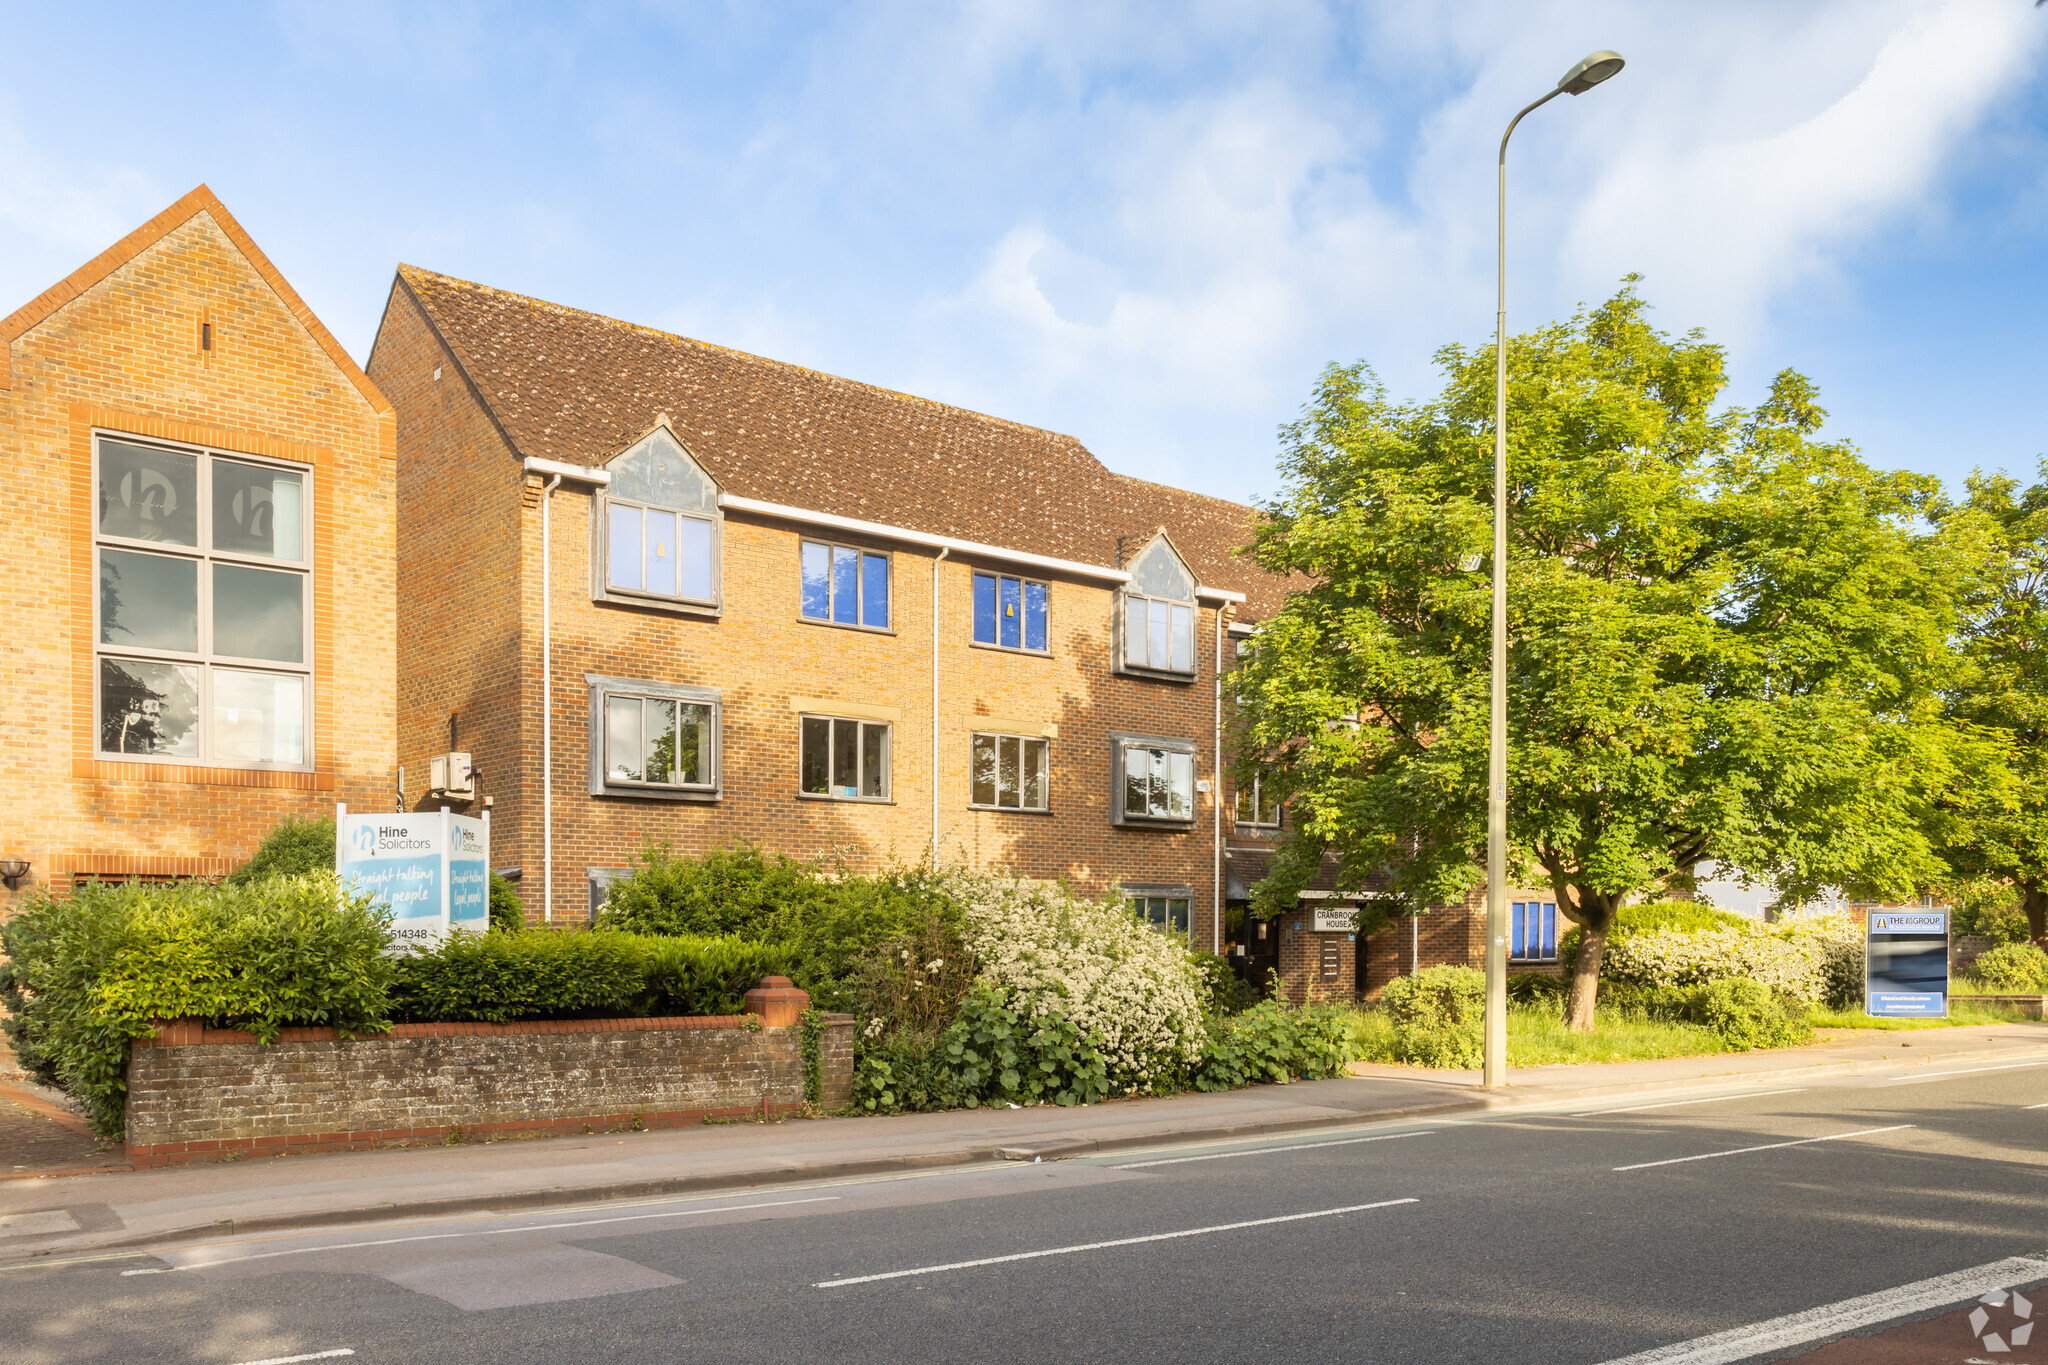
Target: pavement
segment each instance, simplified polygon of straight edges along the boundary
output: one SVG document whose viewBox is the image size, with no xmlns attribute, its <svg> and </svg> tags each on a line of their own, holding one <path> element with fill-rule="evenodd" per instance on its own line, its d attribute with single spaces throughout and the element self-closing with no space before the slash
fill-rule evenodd
<svg viewBox="0 0 2048 1365">
<path fill-rule="evenodd" d="M 1665 1060 L 1516 1069 L 1505 1091 L 1483 1092 L 1477 1074 L 1358 1064 L 1346 1078 L 1069 1108 L 987 1109 L 925 1114 L 710 1124 L 681 1129 L 257 1159 L 138 1170 L 92 1166 L 119 1157 L 69 1129 L 16 1148 L 15 1130 L 0 1125 L 0 1167 L 46 1149 L 64 1168 L 0 1180 L 0 1264 L 234 1234 L 571 1205 L 1017 1162 L 1052 1161 L 1171 1144 L 1259 1138 L 1436 1116 L 1607 1103 L 1618 1097 L 1740 1090 L 1904 1070 L 1938 1074 L 2048 1059 L 2048 1024 L 2017 1023 L 1952 1029 L 1854 1034 L 1805 1048 Z M 0 1090 L 18 1105 L 25 1091 Z"/>
</svg>

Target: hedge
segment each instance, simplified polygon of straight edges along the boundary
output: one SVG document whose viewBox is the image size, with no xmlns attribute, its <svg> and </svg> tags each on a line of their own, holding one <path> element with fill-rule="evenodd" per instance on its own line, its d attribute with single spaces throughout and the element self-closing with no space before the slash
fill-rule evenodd
<svg viewBox="0 0 2048 1365">
<path fill-rule="evenodd" d="M 390 995 L 391 1015 L 402 1022 L 466 1021 L 504 1023 L 527 1019 L 664 1015 L 727 1015 L 742 1012 L 745 994 L 765 976 L 783 973 L 787 954 L 773 947 L 728 937 L 671 936 L 653 937 L 616 932 L 566 930 L 456 936 L 438 952 L 396 959 Z"/>
</svg>

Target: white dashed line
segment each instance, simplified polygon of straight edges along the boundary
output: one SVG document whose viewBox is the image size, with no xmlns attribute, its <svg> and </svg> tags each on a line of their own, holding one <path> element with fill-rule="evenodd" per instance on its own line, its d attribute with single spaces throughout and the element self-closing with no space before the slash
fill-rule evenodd
<svg viewBox="0 0 2048 1365">
<path fill-rule="evenodd" d="M 298 1362 L 302 1362 L 352 1356 L 356 1353 L 350 1348 L 340 1348 L 320 1352 L 271 1358 L 257 1361 L 243 1362 L 239 1365 L 294 1365 Z"/>
<path fill-rule="evenodd" d="M 1144 1161 L 1115 1165 L 1112 1169 L 1127 1170 L 1218 1159 L 1315 1149 L 1430 1135 L 1436 1130 L 1422 1130 L 1416 1132 L 1378 1135 L 1329 1141 L 1250 1149 Z"/>
<path fill-rule="evenodd" d="M 1903 1124 L 1811 1138 L 1687 1156 L 1612 1168 L 1615 1172 L 1622 1172 L 1797 1146 L 1858 1137 L 1910 1128 L 1916 1125 Z"/>
<path fill-rule="evenodd" d="M 1893 1080 L 1887 1083 L 1893 1085 L 1913 1083 L 1929 1079 L 2010 1069 L 2021 1069 L 2045 1065 L 2041 1062 L 2007 1064 L 1925 1073 Z"/>
<path fill-rule="evenodd" d="M 1779 1090 L 1716 1096 L 1698 1099 L 1664 1102 L 1576 1113 L 1570 1116 L 1577 1117 L 1600 1116 L 1606 1114 L 1632 1112 L 1738 1099 L 1744 1099 L 1804 1092 L 1802 1087 Z"/>
</svg>

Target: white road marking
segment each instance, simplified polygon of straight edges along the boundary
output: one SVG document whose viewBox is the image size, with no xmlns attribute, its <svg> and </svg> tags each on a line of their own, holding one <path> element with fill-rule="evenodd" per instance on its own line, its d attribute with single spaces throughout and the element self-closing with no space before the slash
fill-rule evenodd
<svg viewBox="0 0 2048 1365">
<path fill-rule="evenodd" d="M 2033 1109 L 2048 1108 L 2048 1103 L 2023 1106 L 2026 1109 Z"/>
<path fill-rule="evenodd" d="M 1378 1135 L 1311 1143 L 1306 1143 L 1152 1160 L 1116 1165 L 1110 1169 L 1127 1170 L 1227 1158 L 1314 1149 L 1429 1135 L 1436 1130 L 1422 1130 L 1416 1132 Z"/>
<path fill-rule="evenodd" d="M 271 1358 L 257 1361 L 239 1363 L 241 1365 L 295 1365 L 300 1362 L 352 1356 L 356 1353 L 350 1348 L 342 1348 L 313 1353 Z"/>
<path fill-rule="evenodd" d="M 1664 1102 L 1576 1113 L 1570 1116 L 1583 1117 L 1682 1106 L 1736 1099 L 1743 1099 L 1803 1092 L 1804 1087 L 1770 1091 L 1716 1096 L 1698 1099 Z"/>
<path fill-rule="evenodd" d="M 175 1270 L 197 1270 L 262 1259 L 437 1240 L 522 1233 L 543 1233 L 556 1230 L 662 1218 L 692 1216 L 840 1200 L 842 1196 L 820 1196 L 710 1208 L 676 1209 L 644 1214 L 548 1223 L 525 1224 L 517 1227 L 479 1229 L 445 1233 L 421 1234 L 348 1243 L 303 1247 L 224 1258 L 171 1267 Z"/>
<path fill-rule="evenodd" d="M 1984 1293 L 2003 1290 L 2048 1277 L 2048 1250 L 2028 1256 L 2010 1258 L 1726 1331 L 1608 1361 L 1604 1365 L 1723 1365 L 1853 1332 L 1861 1328 L 1968 1301 Z"/>
<path fill-rule="evenodd" d="M 154 1267 L 150 1268 L 131 1269 L 120 1272 L 121 1277 L 162 1274 L 168 1273 L 170 1268 L 166 1267 Z"/>
<path fill-rule="evenodd" d="M 1903 1124 L 1805 1139 L 1775 1143 L 1636 1164 L 1613 1168 L 1617 1172 L 1629 1171 L 1762 1151 L 1857 1137 L 1915 1127 L 1911 1124 Z"/>
<path fill-rule="evenodd" d="M 824 1289 L 1056 1256 L 1198 1236 L 1418 1203 L 1416 1198 L 1402 1198 L 1371 1203 L 1149 1235 L 1103 1241 L 839 1279 L 816 1283 L 814 1287 Z"/>
<path fill-rule="evenodd" d="M 2045 1065 L 2041 1061 L 2028 1063 L 2006 1064 L 1919 1074 L 1890 1081 L 1891 1085 L 1911 1083 L 1942 1077 L 2010 1069 L 2020 1069 Z"/>
</svg>

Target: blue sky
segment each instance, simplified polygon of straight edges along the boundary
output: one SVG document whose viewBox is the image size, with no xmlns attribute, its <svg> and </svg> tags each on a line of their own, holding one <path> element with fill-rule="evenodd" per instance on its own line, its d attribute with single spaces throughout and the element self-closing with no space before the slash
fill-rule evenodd
<svg viewBox="0 0 2048 1365">
<path fill-rule="evenodd" d="M 12 58 L 0 83 L 0 313 L 9 312 L 198 182 L 209 182 L 354 354 L 365 357 L 397 261 L 415 264 L 1073 434 L 1114 469 L 1243 500 L 1272 491 L 1276 427 L 1295 414 L 1325 362 L 1368 359 L 1403 398 L 1434 392 L 1430 353 L 1448 341 L 1484 342 L 1492 328 L 1492 152 L 1505 118 L 1591 48 L 1618 48 L 1630 67 L 1598 92 L 1549 104 L 1518 131 L 1512 162 L 1511 326 L 1529 327 L 1603 295 L 1632 270 L 1668 329 L 1702 327 L 1731 350 L 1734 402 L 1749 402 L 1787 364 L 1817 378 L 1832 425 L 1877 461 L 1959 479 L 1975 465 L 2029 473 L 2048 444 L 2041 413 L 2048 310 L 2048 13 L 2025 0 L 1869 0 L 1308 4 L 730 4 L 57 6 L 0 2 Z"/>
</svg>

